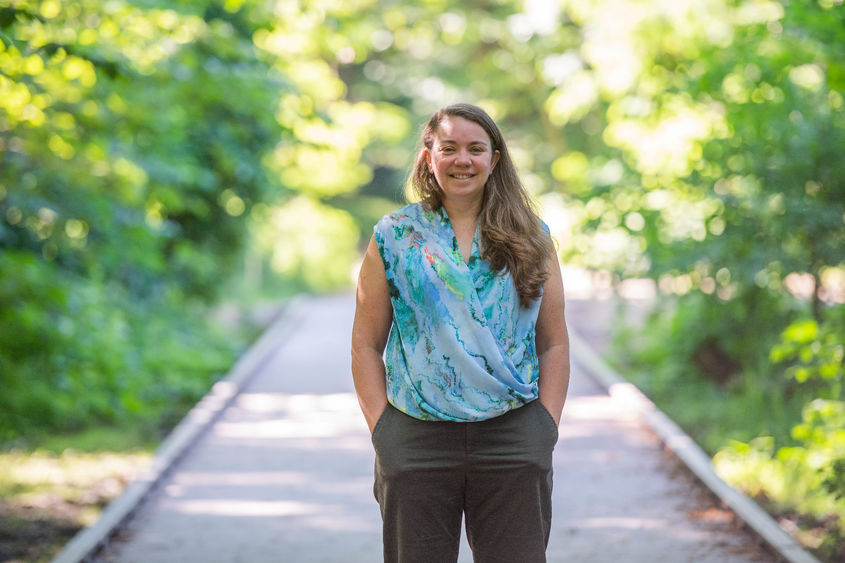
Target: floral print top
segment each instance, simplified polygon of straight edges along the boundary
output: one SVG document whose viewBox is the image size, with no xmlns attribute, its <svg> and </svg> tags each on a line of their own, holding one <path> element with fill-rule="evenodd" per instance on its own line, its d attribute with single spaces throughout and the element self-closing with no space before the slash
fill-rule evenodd
<svg viewBox="0 0 845 563">
<path fill-rule="evenodd" d="M 393 310 L 393 321 L 385 353 L 387 393 L 390 403 L 406 414 L 421 420 L 475 421 L 492 418 L 537 399 L 539 369 L 535 346 L 535 329 L 540 303 L 538 298 L 527 308 L 521 307 L 511 274 L 492 271 L 479 252 L 479 232 L 477 228 L 468 262 L 464 260 L 445 209 L 428 211 L 418 202 L 386 215 L 375 226 L 374 235 L 385 269 Z"/>
</svg>

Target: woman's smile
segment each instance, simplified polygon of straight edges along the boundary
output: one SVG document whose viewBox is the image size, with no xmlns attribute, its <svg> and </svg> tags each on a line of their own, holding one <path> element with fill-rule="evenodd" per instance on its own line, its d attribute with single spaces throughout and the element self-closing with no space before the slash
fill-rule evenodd
<svg viewBox="0 0 845 563">
<path fill-rule="evenodd" d="M 476 123 L 457 116 L 448 116 L 442 120 L 431 149 L 427 149 L 426 156 L 427 164 L 443 194 L 443 201 L 457 200 L 480 201 L 483 196 L 485 185 L 499 157 L 499 152 L 493 150 L 491 141 L 485 130 Z"/>
</svg>

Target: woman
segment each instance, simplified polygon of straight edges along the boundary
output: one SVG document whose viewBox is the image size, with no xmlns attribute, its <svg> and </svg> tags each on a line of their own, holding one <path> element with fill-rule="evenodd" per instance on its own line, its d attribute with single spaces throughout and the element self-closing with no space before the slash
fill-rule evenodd
<svg viewBox="0 0 845 563">
<path fill-rule="evenodd" d="M 376 226 L 360 271 L 352 339 L 352 372 L 358 398 L 376 450 L 374 491 L 383 517 L 384 561 L 440 563 L 457 560 L 462 515 L 475 562 L 544 562 L 551 521 L 552 453 L 569 380 L 569 354 L 560 268 L 546 226 L 534 215 L 498 127 L 482 109 L 468 104 L 457 104 L 438 111 L 426 125 L 410 180 L 421 200 L 385 216 Z"/>
</svg>

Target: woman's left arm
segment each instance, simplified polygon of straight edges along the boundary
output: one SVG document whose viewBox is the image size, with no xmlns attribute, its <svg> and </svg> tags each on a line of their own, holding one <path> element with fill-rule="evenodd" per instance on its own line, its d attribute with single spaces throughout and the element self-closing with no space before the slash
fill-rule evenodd
<svg viewBox="0 0 845 563">
<path fill-rule="evenodd" d="M 537 321 L 535 341 L 539 364 L 539 400 L 559 424 L 569 385 L 570 375 L 569 341 L 564 312 L 565 302 L 561 271 L 556 253 L 554 250 L 548 261 L 549 277 L 545 284 Z"/>
</svg>

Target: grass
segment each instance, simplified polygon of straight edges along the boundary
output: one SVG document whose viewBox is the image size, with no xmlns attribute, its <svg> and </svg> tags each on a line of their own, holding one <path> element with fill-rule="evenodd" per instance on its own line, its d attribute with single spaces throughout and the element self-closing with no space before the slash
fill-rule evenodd
<svg viewBox="0 0 845 563">
<path fill-rule="evenodd" d="M 118 426 L 95 426 L 73 433 L 31 435 L 0 446 L 0 560 L 4 563 L 30 562 L 37 563 L 50 561 L 81 528 L 96 521 L 106 505 L 121 494 L 126 486 L 149 466 L 158 444 L 192 405 L 180 406 L 173 404 L 164 421 L 131 421 Z M 229 332 L 246 342 L 255 342 L 268 318 L 261 302 L 247 303 L 239 301 L 218 309 L 220 321 Z"/>
<path fill-rule="evenodd" d="M 76 434 L 48 437 L 23 449 L 10 449 L 0 452 L 0 561 L 9 562 L 22 561 L 35 562 L 50 561 L 79 529 L 96 521 L 103 508 L 121 493 L 127 484 L 149 466 L 155 444 L 144 429 L 93 428 Z"/>
</svg>

